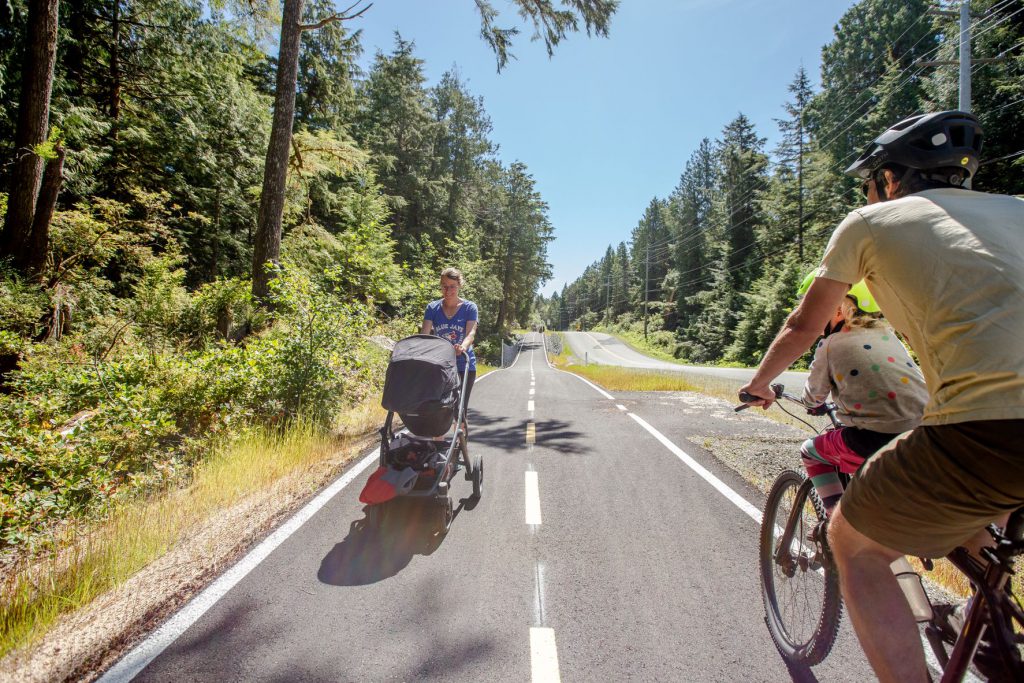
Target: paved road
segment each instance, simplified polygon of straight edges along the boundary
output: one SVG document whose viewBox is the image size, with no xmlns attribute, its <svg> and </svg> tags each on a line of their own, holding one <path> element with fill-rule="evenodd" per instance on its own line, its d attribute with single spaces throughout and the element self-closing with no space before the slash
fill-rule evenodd
<svg viewBox="0 0 1024 683">
<path fill-rule="evenodd" d="M 180 634 L 135 679 L 141 681 L 754 681 L 815 680 L 808 672 L 788 672 L 765 629 L 756 570 L 757 523 L 739 506 L 744 499 L 760 509 L 762 496 L 686 439 L 700 426 L 644 403 L 642 394 L 608 397 L 576 376 L 549 368 L 537 335 L 532 335 L 514 366 L 481 379 L 473 393 L 470 450 L 485 457 L 486 476 L 483 500 L 469 510 L 469 484 L 457 477 L 453 495 L 463 503 L 446 538 L 431 534 L 417 506 L 406 506 L 375 531 L 357 498 L 370 469 L 358 475 Z M 813 672 L 828 682 L 872 679 L 846 622 L 834 653 Z M 644 426 L 644 420 L 739 495 L 731 501 Z"/>
<path fill-rule="evenodd" d="M 726 368 L 684 365 L 655 359 L 638 352 L 614 336 L 598 332 L 562 332 L 574 355 L 591 363 L 620 366 L 640 369 L 663 370 L 720 378 L 741 384 L 753 377 L 754 370 L 742 368 Z M 807 376 L 806 372 L 791 371 L 783 373 L 780 380 L 790 389 L 796 391 L 803 386 Z"/>
</svg>

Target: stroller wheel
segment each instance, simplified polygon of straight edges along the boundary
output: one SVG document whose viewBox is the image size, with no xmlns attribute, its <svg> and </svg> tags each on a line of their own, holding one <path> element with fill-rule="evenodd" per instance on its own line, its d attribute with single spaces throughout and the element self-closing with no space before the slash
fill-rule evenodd
<svg viewBox="0 0 1024 683">
<path fill-rule="evenodd" d="M 446 496 L 438 499 L 435 505 L 435 510 L 437 530 L 442 536 L 447 533 L 454 517 L 454 511 L 451 497 Z"/>
<path fill-rule="evenodd" d="M 483 457 L 478 455 L 473 458 L 473 467 L 472 474 L 473 492 L 472 497 L 477 500 L 481 498 L 482 492 L 484 471 L 483 466 Z"/>
</svg>

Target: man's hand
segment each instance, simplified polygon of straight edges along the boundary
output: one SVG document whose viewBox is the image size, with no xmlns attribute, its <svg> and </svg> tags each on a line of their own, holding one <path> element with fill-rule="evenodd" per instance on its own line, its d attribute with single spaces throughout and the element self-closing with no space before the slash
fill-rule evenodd
<svg viewBox="0 0 1024 683">
<path fill-rule="evenodd" d="M 748 405 L 760 407 L 767 410 L 777 398 L 774 392 L 767 384 L 761 384 L 749 383 L 739 390 L 740 394 L 746 393 L 756 397 L 761 400 L 747 403 Z"/>
</svg>

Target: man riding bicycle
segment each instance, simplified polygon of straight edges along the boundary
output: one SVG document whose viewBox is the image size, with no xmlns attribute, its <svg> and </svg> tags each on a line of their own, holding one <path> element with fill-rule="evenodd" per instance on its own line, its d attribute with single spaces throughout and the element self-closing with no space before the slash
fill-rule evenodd
<svg viewBox="0 0 1024 683">
<path fill-rule="evenodd" d="M 917 627 L 888 564 L 903 555 L 940 558 L 959 546 L 978 547 L 987 538 L 983 528 L 1024 504 L 1024 361 L 1024 199 L 970 191 L 963 184 L 978 170 L 982 131 L 972 114 L 949 111 L 907 118 L 877 137 L 846 173 L 863 179 L 868 205 L 849 214 L 832 235 L 812 285 L 773 342 L 752 381 L 741 390 L 763 399 L 755 404 L 768 407 L 775 398 L 768 384 L 809 348 L 852 284 L 864 279 L 888 320 L 906 337 L 919 357 L 930 395 L 921 426 L 898 437 L 862 467 L 843 496 L 830 523 L 829 540 L 841 575 L 842 590 L 854 627 L 875 672 L 882 681 L 927 681 L 928 675 Z"/>
</svg>

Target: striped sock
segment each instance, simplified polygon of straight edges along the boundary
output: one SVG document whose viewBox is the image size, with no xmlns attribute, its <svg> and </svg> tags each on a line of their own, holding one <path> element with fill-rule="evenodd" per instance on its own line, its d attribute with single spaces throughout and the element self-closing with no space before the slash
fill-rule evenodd
<svg viewBox="0 0 1024 683">
<path fill-rule="evenodd" d="M 809 439 L 801 445 L 801 453 L 802 461 L 815 489 L 825 508 L 826 512 L 830 514 L 843 493 L 843 488 L 835 465 L 820 455 L 815 448 L 813 439 Z"/>
</svg>

